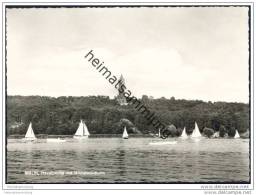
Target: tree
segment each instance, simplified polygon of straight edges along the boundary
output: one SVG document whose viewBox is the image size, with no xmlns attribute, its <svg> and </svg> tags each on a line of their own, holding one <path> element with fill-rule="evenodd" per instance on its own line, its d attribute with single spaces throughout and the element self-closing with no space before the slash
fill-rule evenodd
<svg viewBox="0 0 256 195">
<path fill-rule="evenodd" d="M 224 137 L 228 134 L 227 133 L 226 129 L 224 125 L 220 125 L 219 131 L 219 135 L 220 137 Z"/>
<path fill-rule="evenodd" d="M 174 125 L 170 125 L 166 128 L 168 129 L 165 129 L 162 133 L 165 137 L 172 136 L 170 137 L 175 137 L 179 135 L 179 131 L 177 131 L 176 127 Z"/>
<path fill-rule="evenodd" d="M 209 137 L 209 138 L 213 136 L 214 132 L 214 130 L 210 128 L 205 127 L 203 130 L 203 134 L 207 137 Z"/>
<path fill-rule="evenodd" d="M 236 133 L 236 131 L 235 127 L 231 127 L 228 131 L 228 136 L 230 137 L 234 137 Z"/>
</svg>

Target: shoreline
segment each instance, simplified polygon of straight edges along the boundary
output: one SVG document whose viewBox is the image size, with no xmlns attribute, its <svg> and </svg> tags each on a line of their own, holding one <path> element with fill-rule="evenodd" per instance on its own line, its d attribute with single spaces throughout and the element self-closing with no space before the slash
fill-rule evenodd
<svg viewBox="0 0 256 195">
<path fill-rule="evenodd" d="M 92 138 L 122 138 L 122 134 L 92 134 L 94 135 L 90 135 L 89 139 Z M 37 135 L 37 139 L 57 138 L 62 138 L 62 139 L 66 138 L 71 139 L 73 138 L 73 135 L 48 135 L 44 134 L 46 135 Z M 160 138 L 156 136 L 148 135 L 135 135 L 129 134 L 129 138 L 158 138 L 164 140 L 166 140 L 161 138 Z M 24 135 L 10 135 L 6 137 L 8 138 L 6 139 L 20 139 L 24 138 Z M 202 138 L 211 139 L 236 139 L 233 137 L 215 137 L 209 138 L 205 136 L 200 137 Z M 174 139 L 181 138 L 180 136 L 178 137 L 169 137 L 166 139 Z M 241 136 L 240 135 L 240 139 L 250 139 L 249 137 Z M 188 138 L 189 140 L 189 135 Z"/>
</svg>

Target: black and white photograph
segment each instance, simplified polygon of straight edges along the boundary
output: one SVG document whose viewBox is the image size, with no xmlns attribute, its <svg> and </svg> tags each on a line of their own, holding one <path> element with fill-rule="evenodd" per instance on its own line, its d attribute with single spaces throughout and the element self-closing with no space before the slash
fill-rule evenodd
<svg viewBox="0 0 256 195">
<path fill-rule="evenodd" d="M 3 140 L 4 156 L 4 180 L 6 184 L 84 184 L 167 184 L 172 185 L 199 184 L 234 184 L 241 185 L 252 184 L 252 116 L 252 45 L 252 6 L 248 4 L 142 4 L 53 4 L 20 4 L 4 4 L 4 24 L 3 73 L 5 109 L 4 118 Z"/>
</svg>

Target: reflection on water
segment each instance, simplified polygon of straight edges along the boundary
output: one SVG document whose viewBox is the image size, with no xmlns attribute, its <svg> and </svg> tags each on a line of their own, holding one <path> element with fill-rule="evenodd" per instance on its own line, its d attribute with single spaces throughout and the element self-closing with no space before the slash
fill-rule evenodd
<svg viewBox="0 0 256 195">
<path fill-rule="evenodd" d="M 165 183 L 186 182 L 249 182 L 249 140 L 237 139 L 201 139 L 198 143 L 190 139 L 186 140 L 178 139 L 169 139 L 177 142 L 177 144 L 171 145 L 149 145 L 153 141 L 164 141 L 159 139 L 141 138 L 135 138 L 126 140 L 115 138 L 93 138 L 80 142 L 75 142 L 71 139 L 64 143 L 46 143 L 44 139 L 36 143 L 23 143 L 19 140 L 8 140 L 7 151 L 7 183 L 100 183 L 149 182 L 161 182 Z M 26 171 L 52 172 L 61 171 L 100 172 L 105 174 L 92 175 L 94 174 L 46 175 L 27 175 L 23 173 Z"/>
</svg>

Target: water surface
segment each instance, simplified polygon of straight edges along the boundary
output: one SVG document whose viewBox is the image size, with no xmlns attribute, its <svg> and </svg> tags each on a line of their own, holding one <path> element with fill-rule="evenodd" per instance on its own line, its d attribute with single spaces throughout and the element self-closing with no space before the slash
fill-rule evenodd
<svg viewBox="0 0 256 195">
<path fill-rule="evenodd" d="M 7 183 L 114 183 L 137 182 L 141 183 L 156 182 L 166 183 L 187 182 L 249 182 L 249 139 L 210 139 L 202 138 L 197 140 L 191 139 L 172 138 L 165 140 L 154 138 L 133 138 L 126 140 L 118 138 L 91 138 L 81 142 L 77 142 L 72 139 L 67 139 L 66 143 L 48 143 L 43 139 L 39 140 L 35 143 L 22 143 L 20 139 L 8 139 L 7 150 Z M 163 142 L 165 141 L 171 142 L 176 140 L 176 144 L 166 145 L 149 145 L 153 142 Z"/>
</svg>

